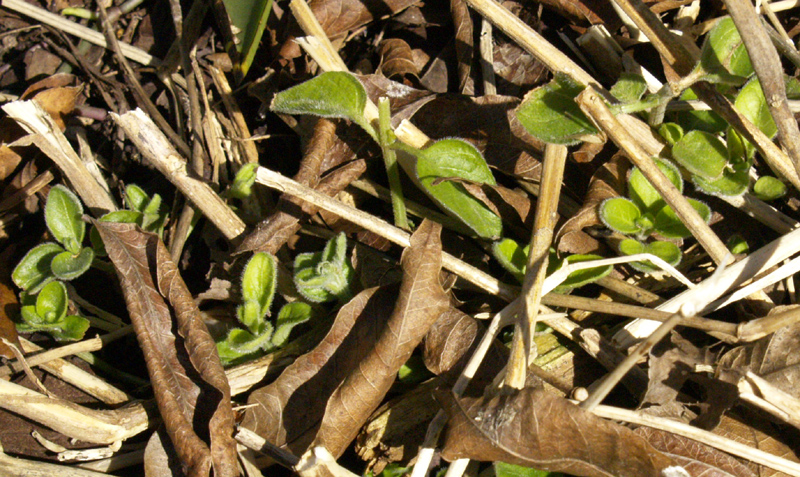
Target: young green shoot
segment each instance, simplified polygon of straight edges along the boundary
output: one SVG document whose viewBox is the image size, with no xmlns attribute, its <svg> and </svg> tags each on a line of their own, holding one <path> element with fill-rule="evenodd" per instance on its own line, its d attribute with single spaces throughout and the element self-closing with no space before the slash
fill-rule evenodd
<svg viewBox="0 0 800 477">
<path fill-rule="evenodd" d="M 406 211 L 401 184 L 399 170 L 396 155 L 396 151 L 390 147 L 396 140 L 390 121 L 390 103 L 388 98 L 382 97 L 379 101 L 378 107 L 379 115 L 379 122 L 378 137 L 386 169 L 390 190 L 395 225 L 400 228 L 406 230 L 411 230 Z"/>
</svg>

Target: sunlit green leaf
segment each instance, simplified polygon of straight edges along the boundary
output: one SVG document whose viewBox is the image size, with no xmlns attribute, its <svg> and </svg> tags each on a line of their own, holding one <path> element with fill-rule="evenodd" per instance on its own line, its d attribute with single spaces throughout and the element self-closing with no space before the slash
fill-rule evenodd
<svg viewBox="0 0 800 477">
<path fill-rule="evenodd" d="M 749 253 L 749 246 L 746 240 L 740 235 L 734 233 L 728 240 L 726 244 L 729 251 L 733 254 L 745 254 Z"/>
<path fill-rule="evenodd" d="M 707 72 L 713 74 L 728 73 L 739 76 L 746 77 L 753 73 L 753 69 L 745 47 L 733 21 L 730 17 L 725 17 L 718 21 L 708 34 L 701 51 L 700 66 Z"/>
<path fill-rule="evenodd" d="M 692 234 L 679 218 L 672 208 L 667 205 L 660 210 L 655 216 L 654 227 L 659 234 L 666 238 L 687 238 Z M 694 199 L 686 199 L 690 204 L 698 213 L 707 224 L 711 217 L 711 209 L 704 203 Z"/>
<path fill-rule="evenodd" d="M 469 193 L 463 185 L 448 178 L 464 179 L 475 183 L 495 185 L 496 183 L 491 171 L 479 151 L 468 142 L 458 139 L 443 139 L 422 150 L 417 152 L 415 171 L 416 177 L 425 191 L 447 214 L 460 220 L 482 238 L 497 239 L 502 233 L 502 220 L 482 202 Z"/>
<path fill-rule="evenodd" d="M 261 334 L 262 330 L 266 323 L 265 318 L 269 312 L 275 292 L 277 280 L 277 276 L 275 260 L 270 254 L 261 252 L 254 254 L 247 264 L 242 275 L 241 285 L 243 304 L 237 310 L 237 315 L 240 321 L 254 334 Z"/>
<path fill-rule="evenodd" d="M 642 97 L 647 90 L 647 84 L 645 80 L 641 75 L 630 73 L 622 73 L 617 81 L 613 86 L 610 92 L 616 99 L 623 103 L 637 101 Z"/>
<path fill-rule="evenodd" d="M 672 150 L 673 158 L 690 172 L 709 180 L 714 180 L 721 177 L 728 163 L 728 152 L 725 144 L 716 136 L 703 131 L 695 130 L 688 133 L 679 141 L 675 145 Z"/>
<path fill-rule="evenodd" d="M 777 128 L 772 117 L 759 81 L 757 77 L 753 77 L 740 91 L 735 100 L 734 104 L 737 109 L 763 132 L 766 136 L 770 138 L 774 137 L 777 132 Z"/>
<path fill-rule="evenodd" d="M 572 145 L 580 142 L 582 137 L 597 133 L 597 130 L 589 119 L 585 116 L 573 99 L 586 87 L 574 82 L 565 75 L 557 74 L 555 78 L 548 84 L 535 89 L 528 93 L 516 110 L 517 117 L 521 124 L 535 137 L 543 142 Z"/>
<path fill-rule="evenodd" d="M 287 342 L 292 329 L 298 325 L 306 322 L 312 318 L 312 309 L 310 305 L 304 302 L 296 301 L 287 304 L 282 307 L 278 314 L 276 321 L 275 331 L 271 339 L 272 344 L 277 347 L 283 347 Z"/>
<path fill-rule="evenodd" d="M 678 141 L 684 136 L 684 131 L 679 124 L 671 122 L 667 122 L 660 125 L 658 129 L 659 134 L 671 145 L 673 145 Z"/>
<path fill-rule="evenodd" d="M 328 241 L 323 251 L 319 252 L 298 254 L 295 258 L 294 267 L 294 282 L 297 289 L 307 300 L 318 303 L 333 301 L 346 301 L 351 295 L 350 285 L 353 281 L 355 273 L 351 264 L 346 255 L 346 236 L 341 233 Z"/>
<path fill-rule="evenodd" d="M 665 203 L 660 194 L 644 175 L 637 166 L 631 170 L 628 179 L 628 193 L 630 198 L 640 209 L 644 213 L 653 215 L 662 208 Z M 683 181 L 680 172 L 674 164 L 666 160 L 654 158 L 654 161 L 657 166 L 666 176 L 673 185 L 681 192 L 683 191 Z"/>
<path fill-rule="evenodd" d="M 508 238 L 504 238 L 492 244 L 492 254 L 504 268 L 515 276 L 520 283 L 524 280 L 525 271 L 528 258 L 528 250 L 529 246 L 521 247 L 515 240 Z"/>
<path fill-rule="evenodd" d="M 620 252 L 624 255 L 634 255 L 644 253 L 649 253 L 658 257 L 673 266 L 677 266 L 682 258 L 682 253 L 679 247 L 673 243 L 664 241 L 658 241 L 646 244 L 633 239 L 626 239 L 619 243 Z M 661 269 L 652 265 L 647 261 L 639 261 L 629 263 L 634 268 L 643 272 L 653 272 L 658 271 Z"/>
<path fill-rule="evenodd" d="M 565 474 L 558 472 L 549 472 L 527 467 L 520 466 L 497 461 L 498 462 L 494 462 L 494 468 L 496 477 L 561 477 Z"/>
<path fill-rule="evenodd" d="M 331 118 L 347 118 L 363 127 L 371 136 L 376 137 L 375 129 L 364 119 L 364 110 L 367 99 L 366 91 L 358 79 L 350 73 L 333 71 L 323 73 L 318 76 L 298 85 L 278 93 L 274 98 L 271 104 L 271 109 L 276 112 L 288 114 L 309 114 Z"/>
<path fill-rule="evenodd" d="M 601 266 L 574 271 L 568 275 L 566 279 L 553 290 L 557 293 L 564 293 L 568 291 L 594 282 L 608 275 L 613 269 L 612 265 Z M 604 257 L 592 254 L 575 254 L 567 256 L 561 264 L 558 260 L 552 260 L 555 253 L 551 249 L 551 259 L 548 263 L 548 275 L 553 273 L 563 266 L 563 262 L 570 264 L 603 259 Z"/>
<path fill-rule="evenodd" d="M 126 205 L 131 211 L 143 212 L 150 199 L 146 192 L 140 187 L 134 184 L 128 184 L 125 188 Z"/>
<path fill-rule="evenodd" d="M 35 247 L 28 252 L 14 269 L 12 273 L 12 279 L 17 286 L 34 294 L 38 292 L 45 284 L 55 278 L 52 272 L 50 265 L 54 257 L 60 253 L 64 252 L 63 248 L 57 244 L 53 243 L 45 243 Z"/>
<path fill-rule="evenodd" d="M 252 187 L 255 183 L 256 175 L 257 163 L 248 163 L 240 168 L 236 175 L 233 183 L 230 188 L 230 196 L 235 198 L 242 199 L 251 195 L 252 191 Z"/>
<path fill-rule="evenodd" d="M 721 133 L 728 127 L 728 123 L 713 111 L 693 110 L 688 111 L 677 111 L 668 113 L 670 120 L 680 125 L 684 131 L 689 131 L 697 129 L 712 133 Z M 698 99 L 693 90 L 689 88 L 680 95 L 679 99 L 685 101 L 694 100 Z"/>
<path fill-rule="evenodd" d="M 48 228 L 56 240 L 63 244 L 68 251 L 77 254 L 80 250 L 85 231 L 85 224 L 82 220 L 83 207 L 78 197 L 62 185 L 56 185 L 50 190 L 45 207 L 45 218 Z"/>
<path fill-rule="evenodd" d="M 618 232 L 625 234 L 638 234 L 642 229 L 638 222 L 641 215 L 640 209 L 631 200 L 620 197 L 605 200 L 601 203 L 598 211 L 600 220 L 608 227 Z"/>
<path fill-rule="evenodd" d="M 66 315 L 68 303 L 66 288 L 61 282 L 53 281 L 44 286 L 37 296 L 35 308 L 36 313 L 41 317 L 43 322 L 51 324 L 62 320 Z"/>
<path fill-rule="evenodd" d="M 726 169 L 722 176 L 717 180 L 709 181 L 699 176 L 693 176 L 692 181 L 700 190 L 709 195 L 722 196 L 739 196 L 746 192 L 749 182 L 749 168 L 743 168 L 739 170 L 734 170 Z"/>
<path fill-rule="evenodd" d="M 87 271 L 90 267 L 94 258 L 94 252 L 91 248 L 85 247 L 76 255 L 68 251 L 61 252 L 54 257 L 51 263 L 51 270 L 56 277 L 62 280 L 71 280 L 78 277 Z"/>
<path fill-rule="evenodd" d="M 762 176 L 754 183 L 753 190 L 755 196 L 762 200 L 768 201 L 778 199 L 787 193 L 787 186 L 777 178 L 770 176 Z"/>
</svg>

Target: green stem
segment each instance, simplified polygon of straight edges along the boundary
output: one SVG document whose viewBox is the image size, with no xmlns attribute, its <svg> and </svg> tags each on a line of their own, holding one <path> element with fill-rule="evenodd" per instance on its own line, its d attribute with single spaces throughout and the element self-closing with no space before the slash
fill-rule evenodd
<svg viewBox="0 0 800 477">
<path fill-rule="evenodd" d="M 675 98 L 679 97 L 681 93 L 699 81 L 703 80 L 706 73 L 702 68 L 695 68 L 691 73 L 675 82 L 665 84 L 655 95 L 658 100 L 658 104 L 652 112 L 648 121 L 651 126 L 656 127 L 662 124 L 668 103 Z"/>
<path fill-rule="evenodd" d="M 405 230 L 410 230 L 407 214 L 402 191 L 396 153 L 390 146 L 396 139 L 391 128 L 390 119 L 390 106 L 388 98 L 384 97 L 379 99 L 379 128 L 378 135 L 387 173 L 390 188 L 391 200 L 393 209 L 395 226 Z"/>
</svg>

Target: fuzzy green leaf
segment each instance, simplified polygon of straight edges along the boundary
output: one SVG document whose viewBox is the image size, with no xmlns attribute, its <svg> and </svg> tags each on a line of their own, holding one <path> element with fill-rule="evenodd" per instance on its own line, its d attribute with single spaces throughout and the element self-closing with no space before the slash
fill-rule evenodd
<svg viewBox="0 0 800 477">
<path fill-rule="evenodd" d="M 458 139 L 445 139 L 436 142 L 425 149 L 418 152 L 415 168 L 415 175 L 425 191 L 447 214 L 460 220 L 480 237 L 488 239 L 496 239 L 502 234 L 502 220 L 482 202 L 469 193 L 463 185 L 447 178 L 464 179 L 475 183 L 495 185 L 496 183 L 491 171 L 479 151 L 468 142 Z"/>
<path fill-rule="evenodd" d="M 667 122 L 660 125 L 658 129 L 658 133 L 672 146 L 681 139 L 684 135 L 684 130 L 679 124 L 671 122 Z"/>
<path fill-rule="evenodd" d="M 48 228 L 56 240 L 63 244 L 66 249 L 74 254 L 79 253 L 85 232 L 85 224 L 82 220 L 83 207 L 78 197 L 62 185 L 56 185 L 50 190 L 45 207 L 45 218 Z"/>
<path fill-rule="evenodd" d="M 506 270 L 515 276 L 520 283 L 524 280 L 524 276 L 527 263 L 529 246 L 522 247 L 514 240 L 507 237 L 493 243 L 491 251 L 493 255 Z"/>
<path fill-rule="evenodd" d="M 691 110 L 689 111 L 677 111 L 668 113 L 671 120 L 680 125 L 684 131 L 688 131 L 697 129 L 712 133 L 721 133 L 728 127 L 728 123 L 721 117 L 713 111 L 701 111 Z M 693 90 L 689 88 L 680 95 L 679 99 L 685 101 L 694 100 L 699 99 Z"/>
<path fill-rule="evenodd" d="M 89 320 L 82 316 L 70 315 L 65 317 L 63 321 L 50 328 L 41 330 L 50 334 L 58 341 L 75 341 L 83 339 L 84 336 L 90 325 Z"/>
<path fill-rule="evenodd" d="M 575 271 L 569 274 L 566 279 L 553 290 L 557 293 L 564 293 L 568 291 L 596 281 L 608 275 L 613 269 L 612 265 L 602 266 Z M 555 253 L 551 249 L 551 259 L 548 263 L 548 267 L 547 276 L 558 270 L 564 262 L 571 264 L 588 261 L 604 259 L 601 256 L 592 254 L 576 254 L 567 256 L 563 261 L 553 260 Z"/>
<path fill-rule="evenodd" d="M 125 188 L 125 198 L 128 209 L 139 212 L 143 212 L 150 199 L 146 192 L 140 187 L 134 184 L 128 184 Z"/>
<path fill-rule="evenodd" d="M 76 256 L 69 251 L 65 251 L 56 255 L 51 262 L 51 270 L 56 277 L 61 280 L 71 280 L 78 277 L 87 271 L 90 267 L 94 258 L 94 251 L 88 247 L 84 247 Z"/>
<path fill-rule="evenodd" d="M 224 365 L 235 364 L 246 360 L 257 353 L 274 349 L 271 341 L 273 328 L 271 323 L 266 322 L 261 334 L 255 335 L 246 330 L 239 328 L 235 328 L 231 329 L 226 337 L 221 341 L 217 342 L 217 350 L 221 360 Z"/>
<path fill-rule="evenodd" d="M 691 233 L 688 229 L 682 222 L 671 207 L 667 205 L 656 214 L 654 222 L 654 227 L 657 232 L 664 237 L 672 239 L 691 237 Z M 686 199 L 690 204 L 698 213 L 707 224 L 710 220 L 711 216 L 711 209 L 704 203 L 694 199 Z"/>
<path fill-rule="evenodd" d="M 270 254 L 261 252 L 254 254 L 247 264 L 242 275 L 241 285 L 243 305 L 237 308 L 237 315 L 240 321 L 254 334 L 260 334 L 266 322 L 265 318 L 269 313 L 276 287 L 277 277 L 275 260 Z"/>
<path fill-rule="evenodd" d="M 643 253 L 649 253 L 658 257 L 673 266 L 677 266 L 682 257 L 682 253 L 679 247 L 673 243 L 664 241 L 658 241 L 646 244 L 633 239 L 626 239 L 619 243 L 620 252 L 624 255 L 633 255 Z M 661 268 L 653 266 L 649 261 L 637 261 L 629 264 L 634 268 L 640 271 L 648 273 L 658 271 Z"/>
<path fill-rule="evenodd" d="M 734 233 L 728 240 L 726 244 L 729 251 L 733 254 L 745 254 L 749 253 L 749 246 L 746 240 L 740 235 Z"/>
<path fill-rule="evenodd" d="M 12 273 L 12 279 L 17 286 L 33 294 L 37 293 L 44 285 L 55 278 L 52 272 L 50 265 L 54 257 L 65 250 L 60 245 L 53 243 L 45 243 L 35 247 L 28 252 L 14 269 Z"/>
<path fill-rule="evenodd" d="M 118 210 L 106 214 L 101 217 L 100 221 L 108 222 L 141 224 L 143 213 L 133 210 Z"/>
<path fill-rule="evenodd" d="M 608 227 L 618 232 L 625 234 L 636 234 L 642 231 L 640 224 L 638 223 L 642 213 L 635 203 L 628 199 L 620 197 L 605 200 L 600 205 L 598 213 L 601 221 Z"/>
<path fill-rule="evenodd" d="M 632 201 L 639 207 L 643 214 L 648 214 L 653 215 L 666 204 L 660 194 L 639 169 L 640 168 L 636 167 L 631 170 L 628 179 L 628 194 Z M 683 191 L 683 181 L 680 172 L 674 164 L 666 160 L 654 158 L 656 165 L 666 176 L 673 185 L 681 192 Z"/>
<path fill-rule="evenodd" d="M 275 331 L 271 339 L 272 344 L 277 347 L 283 347 L 287 342 L 292 329 L 296 326 L 310 320 L 313 313 L 311 306 L 305 302 L 295 301 L 284 305 L 279 312 L 276 321 Z"/>
<path fill-rule="evenodd" d="M 787 193 L 787 188 L 785 184 L 775 177 L 769 176 L 763 176 L 756 181 L 753 187 L 753 191 L 756 197 L 762 200 L 767 201 L 774 200 L 781 197 Z"/>
<path fill-rule="evenodd" d="M 337 300 L 345 301 L 351 296 L 350 285 L 353 281 L 355 273 L 353 268 L 346 256 L 346 238 L 342 232 L 335 237 L 329 240 L 323 251 L 314 253 L 304 253 L 296 256 L 294 264 L 294 280 L 297 291 L 309 301 L 320 303 Z"/>
<path fill-rule="evenodd" d="M 574 82 L 566 75 L 556 74 L 555 78 L 548 84 L 535 89 L 528 93 L 516 110 L 517 117 L 521 124 L 535 137 L 544 142 L 569 145 L 579 143 L 583 136 L 595 134 L 597 130 L 592 123 L 583 113 L 575 102 L 575 98 L 585 87 Z"/>
<path fill-rule="evenodd" d="M 47 323 L 51 324 L 61 321 L 66 315 L 68 303 L 66 288 L 61 282 L 53 281 L 43 287 L 37 296 L 35 308 L 36 313 L 41 318 L 43 323 Z"/>
<path fill-rule="evenodd" d="M 757 77 L 754 77 L 741 89 L 735 100 L 734 104 L 737 109 L 763 132 L 767 137 L 771 138 L 775 136 L 777 132 L 777 128 L 772 117 L 759 81 Z"/>
<path fill-rule="evenodd" d="M 733 21 L 730 17 L 725 17 L 716 23 L 709 33 L 703 46 L 699 65 L 709 74 L 720 74 L 729 73 L 737 76 L 746 77 L 753 73 L 753 69 L 745 47 Z"/>
<path fill-rule="evenodd" d="M 371 136 L 376 137 L 375 131 L 367 122 L 364 117 L 364 110 L 367 99 L 366 91 L 358 79 L 350 73 L 333 71 L 323 73 L 318 76 L 298 85 L 278 93 L 271 103 L 271 110 L 279 113 L 292 114 L 309 114 L 329 118 L 343 118 L 348 119 L 362 126 Z"/>
<path fill-rule="evenodd" d="M 240 168 L 236 175 L 233 183 L 230 188 L 230 196 L 234 198 L 243 199 L 250 196 L 252 192 L 252 187 L 255 183 L 256 175 L 257 163 L 248 163 Z"/>
<path fill-rule="evenodd" d="M 647 90 L 647 84 L 645 80 L 641 75 L 630 73 L 622 73 L 617 81 L 613 86 L 610 92 L 616 99 L 623 103 L 638 101 L 644 94 Z"/>
<path fill-rule="evenodd" d="M 749 168 L 743 168 L 739 170 L 734 170 L 726 169 L 721 178 L 711 181 L 705 179 L 699 176 L 693 176 L 692 181 L 700 190 L 707 194 L 717 196 L 739 196 L 746 192 L 749 182 Z"/>
<path fill-rule="evenodd" d="M 725 144 L 716 136 L 703 131 L 695 130 L 688 133 L 679 141 L 675 145 L 672 150 L 673 158 L 690 172 L 709 180 L 714 180 L 721 177 L 728 163 L 728 152 Z"/>
</svg>

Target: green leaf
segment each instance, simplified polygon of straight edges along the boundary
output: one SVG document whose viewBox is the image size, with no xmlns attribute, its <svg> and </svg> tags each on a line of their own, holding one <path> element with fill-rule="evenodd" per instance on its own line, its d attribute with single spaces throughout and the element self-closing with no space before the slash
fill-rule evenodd
<svg viewBox="0 0 800 477">
<path fill-rule="evenodd" d="M 755 152 L 755 147 L 748 141 L 747 141 L 730 126 L 726 131 L 726 144 L 729 161 L 733 165 L 746 161 L 752 158 Z"/>
<path fill-rule="evenodd" d="M 414 353 L 400 368 L 398 371 L 398 380 L 404 384 L 416 384 L 431 378 L 433 375 L 427 368 L 424 363 L 422 356 Z"/>
<path fill-rule="evenodd" d="M 85 273 L 90 267 L 94 258 L 94 253 L 91 248 L 87 247 L 80 250 L 79 254 L 75 255 L 68 251 L 60 253 L 54 257 L 51 263 L 51 268 L 54 275 L 61 280 L 71 280 Z"/>
<path fill-rule="evenodd" d="M 787 188 L 785 184 L 775 177 L 769 176 L 763 176 L 756 181 L 753 187 L 753 191 L 756 197 L 762 200 L 767 201 L 774 200 L 781 197 L 787 193 Z"/>
<path fill-rule="evenodd" d="M 753 73 L 753 69 L 745 47 L 733 21 L 730 17 L 725 17 L 716 23 L 708 35 L 702 49 L 699 65 L 708 73 L 713 74 L 730 73 L 738 76 L 747 77 Z"/>
<path fill-rule="evenodd" d="M 605 200 L 601 203 L 598 211 L 600 220 L 611 229 L 624 234 L 636 234 L 642 231 L 639 221 L 642 214 L 639 208 L 635 203 L 628 199 L 620 197 Z"/>
<path fill-rule="evenodd" d="M 85 232 L 85 224 L 82 220 L 83 208 L 78 197 L 62 185 L 56 185 L 50 190 L 45 207 L 45 219 L 48 227 L 55 239 L 63 245 L 69 251 L 75 254 L 79 253 Z"/>
<path fill-rule="evenodd" d="M 565 474 L 558 472 L 550 472 L 522 466 L 497 461 L 493 463 L 496 477 L 561 477 Z"/>
<path fill-rule="evenodd" d="M 728 152 L 725 144 L 716 136 L 703 131 L 695 130 L 688 133 L 679 141 L 675 145 L 672 150 L 673 158 L 690 172 L 709 180 L 717 179 L 721 177 L 728 163 Z"/>
<path fill-rule="evenodd" d="M 762 89 L 759 81 L 757 77 L 753 77 L 741 90 L 737 96 L 734 103 L 735 107 L 746 117 L 758 127 L 767 137 L 771 138 L 775 136 L 777 132 L 777 128 L 771 115 Z"/>
<path fill-rule="evenodd" d="M 557 293 L 564 293 L 568 291 L 594 282 L 608 275 L 613 269 L 612 265 L 601 266 L 579 270 L 570 273 L 564 281 L 553 290 Z M 605 258 L 598 255 L 590 254 L 575 254 L 567 256 L 564 260 L 567 264 L 571 264 L 588 261 L 599 260 Z M 554 273 L 562 266 L 562 262 L 555 259 L 555 252 L 551 249 L 551 259 L 548 264 L 548 268 L 547 275 Z"/>
<path fill-rule="evenodd" d="M 584 136 L 595 134 L 597 130 L 589 119 L 585 116 L 576 103 L 574 99 L 585 87 L 572 81 L 568 76 L 561 74 L 556 74 L 555 78 L 546 85 L 535 89 L 528 93 L 516 110 L 517 117 L 521 124 L 535 137 L 544 142 L 570 145 L 579 143 Z"/>
<path fill-rule="evenodd" d="M 726 169 L 721 178 L 711 181 L 709 181 L 699 176 L 693 176 L 692 181 L 701 191 L 707 194 L 717 196 L 739 196 L 746 192 L 749 182 L 749 168 L 743 168 L 739 170 L 734 170 Z"/>
<path fill-rule="evenodd" d="M 272 6 L 272 0 L 222 0 L 230 25 L 230 31 L 236 38 L 233 45 L 226 44 L 227 50 L 235 49 L 238 55 L 230 55 L 234 57 L 239 56 L 235 69 L 237 78 L 243 78 L 248 72 L 260 43 Z"/>
<path fill-rule="evenodd" d="M 745 239 L 741 235 L 735 234 L 729 238 L 726 244 L 727 247 L 732 254 L 745 254 L 749 253 L 749 246 Z"/>
<path fill-rule="evenodd" d="M 528 258 L 528 252 L 529 246 L 521 247 L 515 240 L 508 238 L 504 238 L 498 241 L 493 242 L 491 250 L 493 255 L 504 268 L 509 272 L 514 275 L 517 280 L 521 283 L 523 282 Z"/>
<path fill-rule="evenodd" d="M 353 281 L 355 273 L 353 268 L 346 256 L 346 238 L 343 232 L 328 241 L 323 251 L 314 253 L 304 253 L 296 256 L 294 264 L 294 281 L 298 292 L 310 301 L 318 303 L 338 300 L 344 302 L 351 296 L 350 285 Z"/>
<path fill-rule="evenodd" d="M 610 91 L 613 96 L 622 103 L 625 103 L 637 101 L 642 97 L 647 90 L 647 84 L 645 80 L 641 75 L 630 73 L 622 73 L 619 78 Z"/>
<path fill-rule="evenodd" d="M 267 253 L 260 252 L 255 254 L 248 262 L 243 273 L 241 283 L 242 296 L 244 304 L 237 309 L 237 314 L 240 321 L 254 334 L 260 334 L 266 322 L 264 318 L 268 315 L 276 289 L 277 277 L 276 266 L 274 257 Z"/>
<path fill-rule="evenodd" d="M 273 328 L 271 323 L 267 322 L 261 334 L 255 335 L 246 330 L 239 328 L 232 328 L 224 340 L 217 342 L 217 351 L 224 365 L 240 362 L 260 352 L 272 350 L 273 346 L 271 340 Z"/>
<path fill-rule="evenodd" d="M 495 185 L 496 183 L 491 171 L 479 151 L 468 142 L 458 139 L 443 139 L 422 150 L 417 152 L 417 158 L 414 172 L 424 191 L 449 215 L 463 222 L 481 238 L 496 239 L 502 234 L 502 220 L 482 202 L 469 193 L 464 186 L 456 181 L 445 180 L 449 178 L 464 179 L 475 183 Z"/>
<path fill-rule="evenodd" d="M 255 183 L 256 175 L 257 163 L 248 163 L 240 168 L 235 177 L 233 184 L 231 185 L 229 194 L 232 198 L 243 199 L 250 196 L 252 192 L 252 187 Z"/>
<path fill-rule="evenodd" d="M 43 323 L 53 324 L 62 320 L 66 315 L 68 303 L 66 287 L 60 282 L 54 281 L 43 287 L 37 296 L 35 308 L 36 313 L 41 318 Z"/>
<path fill-rule="evenodd" d="M 668 113 L 671 120 L 677 123 L 682 127 L 684 131 L 688 131 L 697 129 L 712 133 L 721 133 L 728 127 L 728 123 L 721 117 L 712 111 L 698 111 L 693 110 L 689 111 L 677 111 Z M 684 101 L 695 100 L 699 98 L 690 87 L 680 95 L 679 99 Z"/>
<path fill-rule="evenodd" d="M 45 284 L 55 278 L 52 272 L 50 265 L 54 257 L 65 250 L 60 245 L 53 243 L 44 243 L 33 248 L 26 254 L 12 272 L 12 279 L 17 286 L 33 294 L 37 293 Z"/>
<path fill-rule="evenodd" d="M 318 76 L 298 85 L 281 92 L 276 95 L 271 104 L 271 110 L 279 113 L 292 114 L 310 114 L 330 118 L 344 118 L 349 119 L 362 127 L 374 138 L 376 134 L 373 127 L 368 124 L 363 114 L 367 99 L 366 90 L 356 77 L 349 73 L 343 72 L 325 72 Z"/>
<path fill-rule="evenodd" d="M 272 344 L 279 348 L 284 346 L 287 342 L 292 329 L 296 326 L 310 320 L 313 313 L 312 307 L 305 302 L 295 301 L 284 305 L 279 312 L 276 321 L 275 331 L 271 339 Z"/>
<path fill-rule="evenodd" d="M 126 206 L 132 211 L 143 212 L 150 199 L 146 192 L 140 187 L 134 184 L 128 184 L 125 189 Z"/>
<path fill-rule="evenodd" d="M 632 201 L 639 207 L 643 214 L 648 214 L 653 215 L 662 208 L 665 203 L 660 194 L 639 169 L 638 167 L 634 167 L 628 177 L 628 194 Z M 666 160 L 654 158 L 655 163 L 659 169 L 663 172 L 672 184 L 681 192 L 683 191 L 683 181 L 679 170 L 674 164 Z"/>
<path fill-rule="evenodd" d="M 679 124 L 671 122 L 667 122 L 660 125 L 658 129 L 658 133 L 667 141 L 669 145 L 673 146 L 677 142 L 684 136 L 684 130 Z"/>
<path fill-rule="evenodd" d="M 680 262 L 682 255 L 680 248 L 673 243 L 664 241 L 658 241 L 646 244 L 633 239 L 626 239 L 619 243 L 620 252 L 624 255 L 634 255 L 642 253 L 649 253 L 658 257 L 673 266 L 677 266 Z M 661 268 L 653 266 L 649 261 L 639 261 L 629 263 L 632 267 L 640 271 L 648 273 L 659 271 Z"/>
<path fill-rule="evenodd" d="M 692 234 L 675 213 L 673 209 L 667 205 L 656 214 L 654 223 L 654 227 L 657 232 L 664 237 L 672 239 L 687 238 Z M 704 203 L 694 199 L 686 199 L 690 204 L 698 213 L 707 224 L 710 220 L 711 216 L 711 209 Z"/>
<path fill-rule="evenodd" d="M 100 221 L 106 222 L 125 223 L 129 223 L 141 225 L 143 214 L 140 212 L 132 210 L 118 210 L 106 214 L 101 217 Z"/>
<path fill-rule="evenodd" d="M 70 315 L 65 317 L 63 321 L 50 328 L 42 330 L 52 335 L 57 341 L 75 341 L 83 339 L 84 336 L 90 325 L 89 320 L 84 317 L 74 315 Z"/>
</svg>

